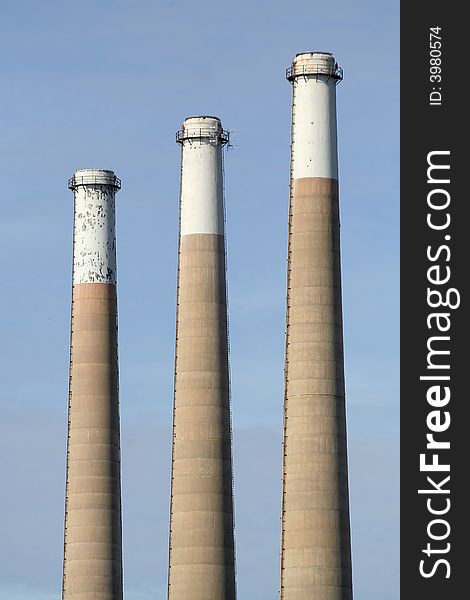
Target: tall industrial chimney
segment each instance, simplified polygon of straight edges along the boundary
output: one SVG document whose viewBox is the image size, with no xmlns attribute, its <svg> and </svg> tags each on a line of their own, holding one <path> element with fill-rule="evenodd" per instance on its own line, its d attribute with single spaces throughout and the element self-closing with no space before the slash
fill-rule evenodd
<svg viewBox="0 0 470 600">
<path fill-rule="evenodd" d="M 199 116 L 186 119 L 176 138 L 182 149 L 176 344 L 169 559 L 168 596 L 170 600 L 235 600 L 235 567 L 230 404 L 225 246 L 224 227 L 223 146 L 230 140 L 217 117 Z"/>
<path fill-rule="evenodd" d="M 340 251 L 336 111 L 336 85 L 342 78 L 342 72 L 331 53 L 309 52 L 297 55 L 287 73 L 287 79 L 293 84 L 287 295 L 283 461 L 281 570 L 281 600 L 351 600 L 352 590 L 344 379 Z"/>
<path fill-rule="evenodd" d="M 120 180 L 110 170 L 85 169 L 76 171 L 68 186 L 74 193 L 74 232 L 70 370 L 67 459 L 63 588 L 62 596 L 63 600 L 122 600 L 121 509 L 120 486 L 120 426 L 119 422 L 115 220 L 115 192 L 120 189 Z"/>
</svg>

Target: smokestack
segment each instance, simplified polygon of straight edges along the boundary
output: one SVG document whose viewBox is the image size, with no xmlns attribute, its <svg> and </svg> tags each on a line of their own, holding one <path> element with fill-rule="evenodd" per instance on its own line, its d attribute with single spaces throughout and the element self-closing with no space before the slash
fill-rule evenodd
<svg viewBox="0 0 470 600">
<path fill-rule="evenodd" d="M 351 600 L 352 594 L 345 404 L 340 257 L 336 110 L 336 85 L 342 78 L 342 71 L 331 54 L 324 52 L 298 53 L 287 73 L 287 79 L 293 84 L 287 295 L 283 462 L 281 575 L 281 600 Z"/>
<path fill-rule="evenodd" d="M 119 419 L 115 227 L 115 194 L 121 187 L 120 180 L 110 170 L 85 169 L 76 171 L 68 186 L 74 193 L 74 232 L 70 370 L 64 551 L 63 600 L 122 600 L 121 508 L 120 487 L 120 428 Z"/>
<path fill-rule="evenodd" d="M 170 600 L 235 600 L 235 566 L 229 373 L 226 276 L 224 225 L 223 147 L 230 139 L 216 117 L 200 116 L 186 119 L 176 138 L 182 149 L 176 343 L 170 528 L 168 596 Z"/>
</svg>

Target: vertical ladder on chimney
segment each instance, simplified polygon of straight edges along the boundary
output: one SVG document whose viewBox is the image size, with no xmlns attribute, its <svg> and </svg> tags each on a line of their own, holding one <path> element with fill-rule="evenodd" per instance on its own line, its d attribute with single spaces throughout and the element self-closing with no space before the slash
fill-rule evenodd
<svg viewBox="0 0 470 600">
<path fill-rule="evenodd" d="M 171 477 L 170 486 L 171 491 L 170 498 L 170 529 L 168 555 L 169 555 L 168 566 L 168 598 L 170 591 L 171 547 L 172 533 L 172 514 L 173 492 L 173 476 L 174 458 L 175 436 L 174 430 L 175 426 L 175 416 L 176 410 L 175 403 L 176 389 L 177 373 L 176 369 L 177 365 L 178 340 L 179 318 L 179 305 L 180 283 L 180 269 L 181 241 L 181 218 L 182 196 L 183 164 L 183 148 L 184 144 L 181 144 L 180 167 L 179 212 L 178 239 L 177 274 L 176 307 L 176 333 L 175 338 L 174 381 L 173 404 L 172 439 Z"/>
<path fill-rule="evenodd" d="M 233 449 L 233 432 L 231 390 L 231 374 L 230 351 L 229 316 L 228 274 L 227 243 L 227 227 L 225 193 L 225 146 L 221 146 L 222 176 L 222 198 L 223 208 L 224 230 L 224 258 L 225 280 L 226 306 L 227 332 L 227 356 L 228 378 L 229 421 L 230 425 L 230 444 L 231 450 L 230 457 L 231 479 L 232 501 L 233 528 L 232 533 L 233 537 L 234 561 L 235 599 L 237 595 L 236 560 L 235 527 L 235 512 L 234 489 Z"/>
<path fill-rule="evenodd" d="M 294 140 L 295 120 L 295 107 L 296 109 L 295 95 L 296 79 L 292 83 L 292 110 L 291 129 L 290 152 L 289 206 L 288 231 L 288 248 L 287 271 L 286 317 L 284 385 L 284 395 L 283 438 L 282 450 L 283 454 L 282 469 L 282 485 L 281 528 L 281 545 L 280 566 L 281 578 L 280 599 L 284 599 L 284 592 L 282 584 L 282 580 L 284 567 L 284 522 L 285 512 L 286 456 L 287 434 L 287 406 L 288 402 L 287 395 L 287 389 L 289 378 L 289 373 L 288 352 L 289 340 L 290 292 L 291 268 L 292 222 L 293 198 L 294 189 L 293 168 L 295 138 Z"/>
</svg>

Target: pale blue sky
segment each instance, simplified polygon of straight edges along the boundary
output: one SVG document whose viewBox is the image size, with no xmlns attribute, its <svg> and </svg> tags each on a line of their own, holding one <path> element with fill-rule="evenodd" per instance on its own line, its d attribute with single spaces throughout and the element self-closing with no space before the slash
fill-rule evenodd
<svg viewBox="0 0 470 600">
<path fill-rule="evenodd" d="M 0 159 L 1 205 L 0 386 L 0 600 L 52 600 L 60 597 L 62 559 L 72 235 L 72 195 L 66 181 L 78 167 L 112 168 L 124 183 L 117 202 L 125 600 L 164 600 L 166 586 L 171 410 L 172 399 L 179 174 L 179 149 L 173 137 L 185 117 L 194 114 L 219 114 L 235 145 L 226 154 L 226 179 L 238 580 L 239 600 L 275 600 L 279 585 L 278 572 L 287 214 L 289 170 L 290 87 L 284 73 L 297 51 L 331 50 L 346 74 L 338 90 L 343 282 L 355 597 L 361 600 L 392 600 L 398 597 L 398 1 L 333 0 L 327 4 L 308 0 L 291 3 L 272 0 L 226 2 L 175 0 L 2 0 L 0 7 L 0 60 L 2 72 Z"/>
</svg>

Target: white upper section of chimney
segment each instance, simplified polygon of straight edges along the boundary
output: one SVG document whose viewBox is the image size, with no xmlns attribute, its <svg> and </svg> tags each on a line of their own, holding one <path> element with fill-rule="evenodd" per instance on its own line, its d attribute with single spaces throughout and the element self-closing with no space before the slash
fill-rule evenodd
<svg viewBox="0 0 470 600">
<path fill-rule="evenodd" d="M 294 179 L 300 178 L 315 177 L 338 179 L 337 136 L 336 107 L 336 85 L 339 79 L 336 75 L 337 66 L 333 56 L 327 53 L 320 53 L 316 52 L 299 54 L 294 60 L 288 77 L 292 82 L 294 87 L 293 96 L 293 125 L 292 174 Z"/>
<path fill-rule="evenodd" d="M 224 234 L 223 178 L 222 159 L 222 146 L 224 142 L 220 139 L 222 128 L 218 117 L 193 117 L 186 119 L 179 134 L 179 140 L 182 145 L 181 218 L 181 235 L 196 234 Z"/>
<path fill-rule="evenodd" d="M 111 171 L 95 169 L 84 169 L 76 171 L 74 177 L 69 181 L 69 186 L 74 192 L 74 219 L 73 284 L 88 283 L 99 283 L 116 284 L 116 255 L 115 232 L 115 191 L 120 188 L 120 182 Z"/>
</svg>

